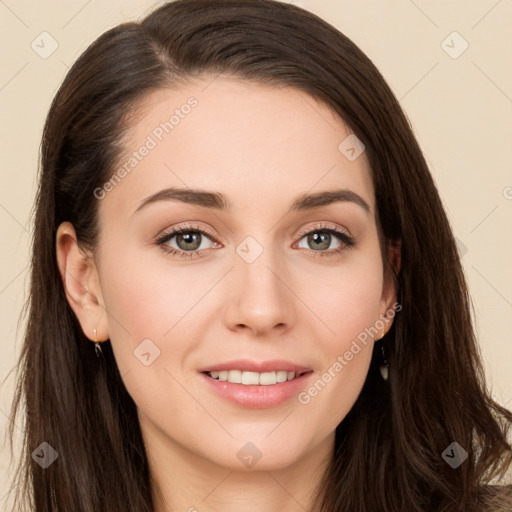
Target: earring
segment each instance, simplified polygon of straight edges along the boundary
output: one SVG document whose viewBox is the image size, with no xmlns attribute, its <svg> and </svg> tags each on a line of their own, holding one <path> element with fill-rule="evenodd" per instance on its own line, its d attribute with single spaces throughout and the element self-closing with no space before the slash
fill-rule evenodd
<svg viewBox="0 0 512 512">
<path fill-rule="evenodd" d="M 94 337 L 95 351 L 96 355 L 98 358 L 102 356 L 102 350 L 100 344 L 97 340 L 97 332 L 95 328 L 94 331 Z"/>
<path fill-rule="evenodd" d="M 383 342 L 381 343 L 381 347 L 382 359 L 383 363 L 380 367 L 380 372 L 383 379 L 387 381 L 389 376 L 389 364 L 386 358 L 384 348 L 384 344 Z M 382 341 L 386 333 L 384 331 L 383 334 L 379 340 L 380 341 Z"/>
</svg>

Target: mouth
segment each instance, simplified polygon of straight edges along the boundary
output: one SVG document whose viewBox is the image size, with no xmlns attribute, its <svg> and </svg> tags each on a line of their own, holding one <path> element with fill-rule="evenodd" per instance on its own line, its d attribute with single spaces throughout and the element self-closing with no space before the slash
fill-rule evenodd
<svg viewBox="0 0 512 512">
<path fill-rule="evenodd" d="M 262 363 L 257 363 L 245 360 L 236 362 L 234 361 L 208 368 L 203 368 L 199 373 L 210 392 L 235 406 L 248 409 L 267 409 L 281 405 L 293 399 L 310 384 L 314 370 L 282 361 L 269 361 Z"/>
<path fill-rule="evenodd" d="M 235 384 L 239 384 L 247 386 L 269 386 L 294 380 L 308 373 L 311 373 L 311 370 L 292 371 L 281 370 L 266 372 L 261 372 L 244 371 L 237 369 L 232 370 L 212 371 L 202 372 L 212 379 L 223 382 L 227 382 Z"/>
</svg>

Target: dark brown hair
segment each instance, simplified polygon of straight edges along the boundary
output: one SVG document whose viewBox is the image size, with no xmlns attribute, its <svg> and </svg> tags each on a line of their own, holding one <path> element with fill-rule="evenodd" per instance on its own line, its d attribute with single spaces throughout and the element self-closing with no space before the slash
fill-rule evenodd
<svg viewBox="0 0 512 512">
<path fill-rule="evenodd" d="M 56 261 L 55 232 L 62 221 L 73 223 L 80 246 L 93 250 L 98 240 L 98 203 L 92 193 L 112 176 L 123 150 L 122 139 L 135 108 L 151 90 L 178 86 L 181 81 L 207 72 L 213 76 L 222 73 L 265 84 L 294 87 L 315 97 L 334 110 L 365 145 L 375 189 L 381 235 L 385 240 L 402 241 L 402 263 L 397 278 L 402 308 L 384 341 L 391 370 L 388 382 L 381 379 L 375 354 L 363 390 L 348 415 L 336 429 L 334 456 L 319 491 L 316 512 L 418 512 L 512 510 L 509 486 L 490 486 L 510 468 L 512 452 L 508 437 L 512 414 L 492 400 L 486 385 L 470 313 L 471 305 L 453 235 L 428 167 L 401 107 L 373 63 L 347 37 L 318 17 L 295 6 L 270 0 L 180 0 L 163 5 L 139 23 L 124 23 L 100 36 L 73 65 L 54 99 L 45 124 L 41 148 L 41 168 L 35 211 L 30 295 L 23 312 L 29 311 L 10 432 L 25 405 L 24 455 L 12 487 L 18 492 L 17 511 L 26 496 L 30 498 L 30 509 L 39 512 L 152 512 L 151 478 L 134 402 L 123 385 L 109 342 L 103 344 L 104 358 L 99 360 L 67 302 Z M 42 442 L 48 442 L 59 454 L 57 461 L 44 470 L 30 456 Z M 469 453 L 469 458 L 453 470 L 440 455 L 455 440 Z"/>
</svg>

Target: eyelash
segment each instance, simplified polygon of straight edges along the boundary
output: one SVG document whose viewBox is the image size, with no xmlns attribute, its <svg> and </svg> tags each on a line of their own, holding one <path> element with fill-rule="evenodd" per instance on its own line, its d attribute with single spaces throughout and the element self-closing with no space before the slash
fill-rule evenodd
<svg viewBox="0 0 512 512">
<path fill-rule="evenodd" d="M 218 243 L 213 235 L 207 231 L 196 226 L 181 226 L 183 227 L 174 228 L 169 232 L 163 234 L 155 239 L 154 243 L 158 246 L 166 253 L 181 258 L 198 258 L 207 255 L 202 251 L 207 251 L 207 249 L 201 250 L 189 251 L 177 250 L 164 244 L 178 234 L 185 233 L 199 233 L 208 237 L 214 242 Z M 310 234 L 319 232 L 328 233 L 335 236 L 339 240 L 342 245 L 336 249 L 325 251 L 316 251 L 309 249 L 310 252 L 314 253 L 314 257 L 327 257 L 336 255 L 351 248 L 356 245 L 356 239 L 339 230 L 324 225 L 320 225 L 302 232 L 298 235 L 300 240 Z"/>
</svg>

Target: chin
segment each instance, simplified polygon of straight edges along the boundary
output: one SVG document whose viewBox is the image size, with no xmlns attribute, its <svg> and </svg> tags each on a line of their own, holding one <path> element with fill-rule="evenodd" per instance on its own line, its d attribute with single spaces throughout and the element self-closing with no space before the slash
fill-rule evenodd
<svg viewBox="0 0 512 512">
<path fill-rule="evenodd" d="M 282 470 L 294 465 L 307 455 L 309 450 L 308 445 L 302 436 L 278 435 L 274 432 L 268 435 L 269 430 L 265 428 L 265 434 L 257 436 L 243 436 L 243 440 L 235 439 L 230 439 L 229 443 L 217 444 L 222 447 L 222 453 L 210 453 L 208 457 L 210 461 L 231 471 L 244 472 L 273 471 Z"/>
</svg>

